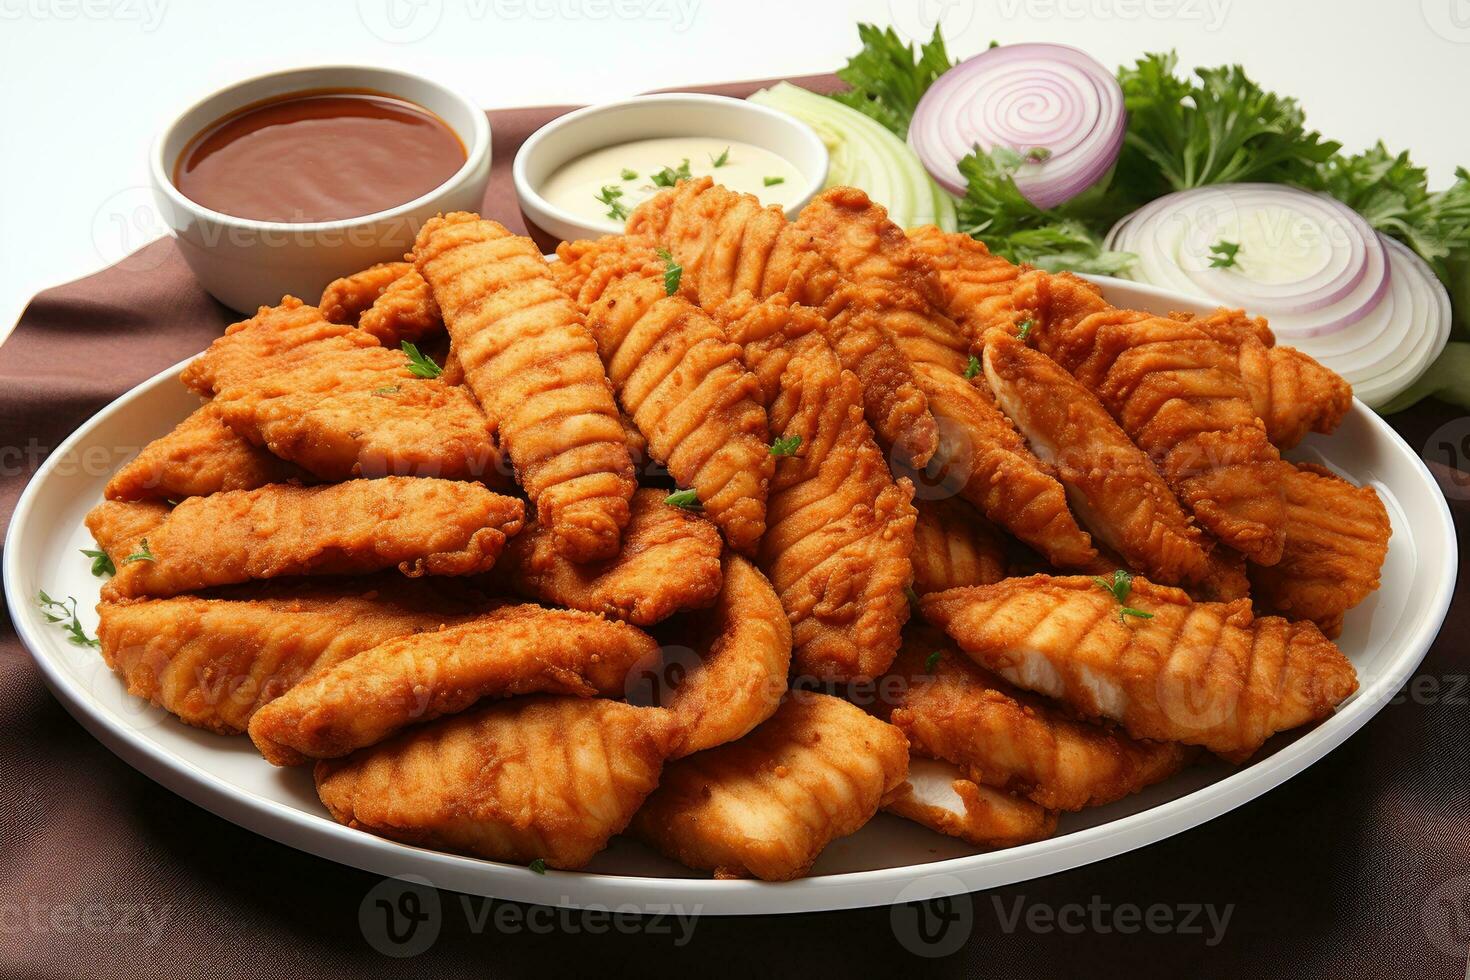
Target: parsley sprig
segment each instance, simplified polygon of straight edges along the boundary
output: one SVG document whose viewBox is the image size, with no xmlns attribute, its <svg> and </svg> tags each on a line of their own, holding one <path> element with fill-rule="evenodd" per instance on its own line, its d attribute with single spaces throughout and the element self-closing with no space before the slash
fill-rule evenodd
<svg viewBox="0 0 1470 980">
<path fill-rule="evenodd" d="M 92 559 L 91 572 L 95 577 L 110 576 L 116 573 L 115 565 L 109 555 L 104 550 L 80 549 L 82 554 Z"/>
<path fill-rule="evenodd" d="M 1018 325 L 1018 329 L 1017 338 L 1023 343 L 1027 343 L 1031 331 L 1034 325 L 1034 321 L 1028 317 L 1021 321 Z"/>
<path fill-rule="evenodd" d="M 78 645 L 93 647 L 100 647 L 99 641 L 95 638 L 88 636 L 81 625 L 76 611 L 77 601 L 74 597 L 68 597 L 63 602 L 52 598 L 43 590 L 38 590 L 37 603 L 48 623 L 57 624 L 68 634 L 71 642 Z"/>
<path fill-rule="evenodd" d="M 702 505 L 698 498 L 697 493 L 694 489 L 678 490 L 666 497 L 664 502 L 668 505 L 691 511 L 703 510 Z"/>
<path fill-rule="evenodd" d="M 442 373 L 442 368 L 430 357 L 424 354 L 412 343 L 406 340 L 401 342 L 401 348 L 409 359 L 408 369 L 414 376 L 424 379 L 433 379 L 439 377 Z"/>
<path fill-rule="evenodd" d="M 629 214 L 627 207 L 619 200 L 624 194 L 622 189 L 614 185 L 603 185 L 595 199 L 608 207 L 607 217 L 617 221 L 625 220 Z"/>
<path fill-rule="evenodd" d="M 687 180 L 692 178 L 688 157 L 684 158 L 677 168 L 666 166 L 651 176 L 653 184 L 660 187 L 672 187 L 680 180 Z"/>
<path fill-rule="evenodd" d="M 794 456 L 801 445 L 803 439 L 799 434 L 786 437 L 777 437 L 772 443 L 769 450 L 771 455 L 779 457 L 785 457 Z"/>
<path fill-rule="evenodd" d="M 724 166 L 728 163 L 730 151 L 728 146 L 716 157 L 711 155 L 711 163 L 713 168 L 720 168 Z"/>
<path fill-rule="evenodd" d="M 967 365 L 963 372 L 963 377 L 968 380 L 977 376 L 981 371 L 981 365 L 979 360 L 973 353 L 969 358 Z"/>
<path fill-rule="evenodd" d="M 943 654 L 943 650 L 933 650 L 926 658 L 924 668 L 926 673 L 933 673 L 942 658 Z"/>
<path fill-rule="evenodd" d="M 1241 247 L 1239 243 L 1222 240 L 1209 247 L 1211 268 L 1228 268 L 1237 265 L 1237 255 Z"/>
<path fill-rule="evenodd" d="M 664 263 L 663 283 L 666 296 L 672 296 L 678 291 L 680 284 L 683 270 L 682 266 L 674 258 L 669 249 L 661 247 L 655 250 L 657 255 Z"/>
<path fill-rule="evenodd" d="M 1094 576 L 1093 581 L 1099 588 L 1113 596 L 1120 605 L 1119 616 L 1120 622 L 1125 623 L 1130 616 L 1142 619 L 1152 619 L 1154 614 L 1128 606 L 1127 601 L 1131 588 L 1133 576 L 1125 569 L 1116 569 L 1110 580 Z"/>
<path fill-rule="evenodd" d="M 154 562 L 156 559 L 149 546 L 147 538 L 143 537 L 139 542 L 136 550 L 124 558 L 121 563 L 125 565 L 140 561 Z"/>
</svg>

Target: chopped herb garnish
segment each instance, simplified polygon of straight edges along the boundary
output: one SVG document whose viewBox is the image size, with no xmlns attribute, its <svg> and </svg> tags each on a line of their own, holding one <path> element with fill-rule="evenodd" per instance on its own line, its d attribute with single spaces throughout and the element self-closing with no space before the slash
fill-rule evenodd
<svg viewBox="0 0 1470 980">
<path fill-rule="evenodd" d="M 545 860 L 541 858 L 537 858 L 530 862 L 528 866 L 533 873 L 540 875 L 546 874 L 547 868 L 547 864 Z"/>
<path fill-rule="evenodd" d="M 657 248 L 656 253 L 665 265 L 663 276 L 663 283 L 666 295 L 672 296 L 678 291 L 683 271 L 682 266 L 676 262 L 668 248 Z"/>
<path fill-rule="evenodd" d="M 1221 240 L 1210 247 L 1210 267 L 1215 268 L 1226 268 L 1235 266 L 1237 262 L 1237 254 L 1241 246 L 1237 243 Z"/>
<path fill-rule="evenodd" d="M 728 162 L 729 154 L 729 147 L 726 147 L 722 153 L 717 157 L 711 157 L 712 167 L 717 168 L 723 167 Z"/>
<path fill-rule="evenodd" d="M 113 561 L 104 550 L 80 549 L 82 554 L 93 559 L 91 567 L 91 572 L 94 576 L 101 577 L 105 575 L 114 575 L 116 571 Z"/>
<path fill-rule="evenodd" d="M 1032 147 L 1023 155 L 1028 162 L 1040 164 L 1051 158 L 1052 154 L 1051 150 L 1045 147 Z"/>
<path fill-rule="evenodd" d="M 651 176 L 652 183 L 661 187 L 673 187 L 678 180 L 692 179 L 688 158 L 684 158 L 678 168 L 666 167 Z"/>
<path fill-rule="evenodd" d="M 156 559 L 150 548 L 146 537 L 140 540 L 136 551 L 124 558 L 122 563 L 125 565 L 140 561 L 154 562 Z"/>
<path fill-rule="evenodd" d="M 802 441 L 801 436 L 795 435 L 787 437 L 777 437 L 770 446 L 770 454 L 777 457 L 794 456 Z"/>
<path fill-rule="evenodd" d="M 964 378 L 968 379 L 972 379 L 979 374 L 981 370 L 981 366 L 977 357 L 974 354 L 970 355 L 968 363 L 963 373 Z"/>
<path fill-rule="evenodd" d="M 763 179 L 764 186 L 772 186 L 784 183 L 784 177 L 778 176 L 765 176 Z"/>
<path fill-rule="evenodd" d="M 1119 622 L 1126 622 L 1126 617 L 1131 616 L 1142 619 L 1152 619 L 1154 614 L 1128 606 L 1126 602 L 1130 592 L 1133 576 L 1125 569 L 1116 569 L 1111 579 L 1094 577 L 1093 582 L 1100 588 L 1114 597 L 1120 605 Z"/>
<path fill-rule="evenodd" d="M 635 180 L 639 176 L 637 172 L 628 168 L 623 168 L 620 175 L 622 180 L 627 181 Z"/>
<path fill-rule="evenodd" d="M 408 369 L 414 376 L 425 379 L 431 379 L 439 377 L 443 369 L 431 358 L 424 354 L 412 343 L 408 341 L 402 341 L 401 348 L 407 355 L 409 359 Z"/>
<path fill-rule="evenodd" d="M 627 218 L 629 213 L 628 208 L 617 199 L 623 196 L 623 190 L 613 185 L 604 185 L 595 199 L 609 208 L 607 217 L 614 220 L 623 220 Z"/>
<path fill-rule="evenodd" d="M 48 623 L 59 624 L 69 636 L 72 643 L 93 647 L 99 647 L 98 640 L 87 635 L 81 625 L 76 612 L 76 599 L 70 596 L 64 601 L 54 600 L 42 590 L 38 590 L 37 601 Z"/>
<path fill-rule="evenodd" d="M 666 504 L 688 510 L 701 510 L 702 506 L 694 489 L 687 489 L 674 492 L 664 499 Z"/>
<path fill-rule="evenodd" d="M 1023 343 L 1027 342 L 1032 328 L 1034 325 L 1032 318 L 1027 318 L 1018 325 L 1018 332 L 1017 337 Z"/>
<path fill-rule="evenodd" d="M 925 669 L 926 673 L 932 673 L 937 666 L 942 657 L 943 650 L 935 650 L 928 655 L 925 661 Z"/>
<path fill-rule="evenodd" d="M 397 392 L 401 390 L 400 386 L 396 385 L 384 386 L 373 390 L 372 395 L 377 396 L 383 396 Z"/>
</svg>

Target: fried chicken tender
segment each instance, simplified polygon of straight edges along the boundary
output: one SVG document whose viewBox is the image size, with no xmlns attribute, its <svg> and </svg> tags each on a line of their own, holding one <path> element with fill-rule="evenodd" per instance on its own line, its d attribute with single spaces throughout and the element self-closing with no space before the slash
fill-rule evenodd
<svg viewBox="0 0 1470 980">
<path fill-rule="evenodd" d="M 317 305 L 324 317 L 332 323 L 357 326 L 361 317 L 391 285 L 413 269 L 412 263 L 403 261 L 379 263 L 345 277 L 334 280 L 325 288 Z"/>
<path fill-rule="evenodd" d="M 1004 543 L 998 531 L 966 502 L 957 498 L 932 499 L 916 499 L 914 503 L 917 513 L 912 556 L 914 592 L 921 595 L 950 588 L 995 583 L 1006 576 L 1006 559 Z"/>
<path fill-rule="evenodd" d="M 770 881 L 790 880 L 806 874 L 828 843 L 859 830 L 875 813 L 884 797 L 903 783 L 908 773 L 908 752 L 902 733 L 837 697 L 793 690 L 773 716 L 742 739 L 669 764 L 660 785 L 633 819 L 632 831 L 670 857 L 694 869 L 712 870 L 717 878 L 754 877 Z"/>
<path fill-rule="evenodd" d="M 277 307 L 260 307 L 255 316 L 229 326 L 222 337 L 216 339 L 205 352 L 185 366 L 179 377 L 186 387 L 203 397 L 211 397 L 219 390 L 285 369 L 308 363 L 327 352 L 379 347 L 377 339 L 350 326 L 331 322 L 316 307 L 306 306 L 296 297 L 286 296 Z"/>
<path fill-rule="evenodd" d="M 1250 575 L 1259 599 L 1269 608 L 1289 618 L 1312 620 L 1331 638 L 1341 633 L 1343 615 L 1379 587 L 1379 574 L 1386 556 L 1392 529 L 1384 505 L 1372 487 L 1357 487 L 1319 465 L 1282 463 L 1287 470 L 1282 479 L 1287 505 L 1286 542 L 1282 561 L 1268 568 L 1251 568 Z"/>
<path fill-rule="evenodd" d="M 843 368 L 819 331 L 819 315 L 781 300 L 760 305 L 729 325 L 729 335 L 742 347 L 753 375 L 768 376 L 764 361 L 774 357 L 785 363 L 768 410 L 772 434 L 783 440 L 800 439 L 793 455 L 777 458 L 767 509 L 767 529 L 758 553 L 758 564 L 778 593 L 794 632 L 793 666 L 799 674 L 830 679 L 868 679 L 884 672 L 898 647 L 900 629 L 910 613 L 905 591 L 912 579 L 911 553 L 915 518 L 910 481 L 894 480 L 865 420 L 858 378 Z"/>
<path fill-rule="evenodd" d="M 908 778 L 884 801 L 884 811 L 920 824 L 939 833 L 962 839 L 979 847 L 990 849 L 1006 848 L 1048 838 L 1055 833 L 1058 815 L 1030 801 L 971 781 L 961 768 L 945 762 L 911 755 Z"/>
<path fill-rule="evenodd" d="M 1202 527 L 1256 564 L 1270 565 L 1279 560 L 1284 542 L 1285 509 L 1275 463 L 1280 460 L 1239 376 L 1235 351 L 1192 323 L 1105 306 L 1092 286 L 1064 273 L 1036 280 L 1034 298 L 1021 303 L 1035 310 L 1031 341 L 1095 394 L 1135 443 L 1147 454 Z"/>
<path fill-rule="evenodd" d="M 664 758 L 678 735 L 677 726 L 663 709 L 639 708 L 608 700 L 534 696 L 497 702 L 402 732 L 388 741 L 341 759 L 319 761 L 315 768 L 316 791 L 329 812 L 340 823 L 398 841 L 518 864 L 544 860 L 548 867 L 570 870 L 584 866 L 624 827 L 658 781 Z"/>
<path fill-rule="evenodd" d="M 511 541 L 495 572 L 507 573 L 514 588 L 530 598 L 599 614 L 641 626 L 654 624 L 677 612 L 709 606 L 720 592 L 722 543 L 717 528 L 698 515 L 665 503 L 665 491 L 643 488 L 636 491 L 631 502 L 632 517 L 624 531 L 619 555 L 604 562 L 577 564 L 557 552 L 552 534 L 535 521 Z"/>
<path fill-rule="evenodd" d="M 404 342 L 418 344 L 426 338 L 444 332 L 443 319 L 428 284 L 416 269 L 411 266 L 401 276 L 390 283 L 367 310 L 362 313 L 358 323 L 359 329 L 377 338 L 383 346 L 397 349 Z"/>
<path fill-rule="evenodd" d="M 541 254 L 529 239 L 514 236 L 499 224 L 462 211 L 429 220 L 420 232 L 413 253 L 416 267 L 429 284 L 441 310 L 468 385 L 490 419 L 541 521 L 552 530 L 561 551 L 574 561 L 600 561 L 617 555 L 621 532 L 629 518 L 628 503 L 637 484 L 611 388 L 598 357 L 596 344 L 570 300 L 558 289 Z"/>
<path fill-rule="evenodd" d="M 143 541 L 168 518 L 171 508 L 165 501 L 152 499 L 141 501 L 122 501 L 106 500 L 92 508 L 85 517 L 85 524 L 101 550 L 107 554 L 116 568 L 123 569 L 128 557 L 140 552 Z"/>
<path fill-rule="evenodd" d="M 683 181 L 640 206 L 629 219 L 628 233 L 665 244 L 684 269 L 681 278 L 704 309 L 714 311 L 743 296 L 757 301 L 785 293 L 792 301 L 822 309 L 824 333 L 845 368 L 857 375 L 864 395 L 865 414 L 878 437 L 908 465 L 924 466 L 938 447 L 938 429 L 903 357 L 869 317 L 861 316 L 856 292 L 813 246 L 810 235 L 787 222 L 779 207 L 763 208 L 753 195 L 736 194 L 704 177 L 694 181 Z"/>
<path fill-rule="evenodd" d="M 1056 363 L 1001 329 L 990 330 L 983 336 L 984 375 L 1002 410 L 1017 425 L 1033 452 L 1056 471 L 1073 508 L 1093 535 L 1152 581 L 1170 585 L 1197 585 L 1209 580 L 1213 572 L 1206 542 L 1146 455 L 1126 435 L 1095 397 Z"/>
<path fill-rule="evenodd" d="M 104 598 L 164 597 L 209 587 L 289 575 L 358 574 L 396 567 L 405 575 L 469 575 L 487 571 L 498 557 L 507 538 L 521 530 L 523 502 L 491 492 L 478 484 L 405 477 L 391 477 L 316 487 L 273 485 L 250 491 L 233 491 L 184 500 L 147 537 L 152 557 L 117 564 L 118 574 L 103 588 Z"/>
<path fill-rule="evenodd" d="M 907 359 L 941 429 L 940 449 L 930 466 L 943 474 L 942 482 L 958 484 L 959 492 L 994 521 L 1043 554 L 1051 563 L 1063 567 L 1093 568 L 1098 554 L 1069 511 L 1064 488 L 1035 457 L 983 388 L 970 380 L 970 343 L 957 325 L 938 310 L 941 302 L 926 265 L 884 210 L 854 188 L 834 188 L 822 193 L 804 209 L 796 225 L 808 233 L 831 263 L 861 289 L 870 314 Z"/>
<path fill-rule="evenodd" d="M 549 264 L 553 278 L 583 313 L 588 312 L 602 297 L 609 287 L 627 278 L 653 278 L 662 276 L 666 265 L 658 254 L 658 247 L 652 239 L 638 235 L 607 235 L 595 240 L 583 240 L 559 243 L 556 252 L 559 261 Z"/>
<path fill-rule="evenodd" d="M 390 639 L 461 622 L 474 614 L 469 602 L 422 586 L 422 580 L 373 578 L 307 588 L 292 582 L 291 592 L 239 598 L 201 598 L 192 596 L 100 603 L 98 637 L 105 662 L 126 683 L 129 693 L 165 709 L 187 724 L 223 734 L 244 733 L 254 712 L 310 676 Z"/>
<path fill-rule="evenodd" d="M 269 484 L 308 480 L 309 473 L 242 438 L 222 420 L 217 406 L 208 403 L 192 413 L 172 431 L 146 445 L 138 456 L 118 470 L 107 484 L 103 495 L 110 500 L 180 499 L 231 490 L 248 490 Z"/>
<path fill-rule="evenodd" d="M 250 737 L 266 760 L 277 766 L 299 765 L 309 759 L 335 758 L 377 743 L 405 727 L 462 711 L 481 700 L 540 692 L 583 697 L 625 695 L 632 667 L 657 655 L 658 643 L 637 628 L 588 613 L 521 605 L 503 607 L 452 627 L 392 639 L 311 677 L 261 709 L 250 722 Z"/>
<path fill-rule="evenodd" d="M 964 233 L 949 233 L 931 225 L 907 230 L 907 238 L 913 249 L 925 262 L 942 297 L 941 310 L 960 326 L 971 341 L 978 340 L 989 328 L 1017 322 L 1025 317 L 1013 303 L 1012 296 L 1022 276 L 1043 274 L 1014 265 L 1002 257 L 993 255 L 983 243 Z"/>
<path fill-rule="evenodd" d="M 695 657 L 689 673 L 676 687 L 666 706 L 671 710 L 684 733 L 672 757 L 678 758 L 741 738 L 776 711 L 786 691 L 792 648 L 792 632 L 778 598 L 766 578 L 744 558 L 730 553 L 724 560 L 723 583 L 716 606 L 696 617 Z"/>
<path fill-rule="evenodd" d="M 1053 703 L 1018 690 L 969 661 L 942 632 L 923 626 L 910 626 L 892 672 L 903 684 L 883 686 L 887 695 L 876 702 L 874 712 L 903 731 L 913 752 L 960 766 L 973 782 L 1026 797 L 1045 809 L 1069 811 L 1110 803 L 1173 775 L 1195 756 L 1196 751 L 1174 742 L 1138 741 L 1115 729 L 1073 719 Z"/>
<path fill-rule="evenodd" d="M 1152 615 L 1146 619 L 1124 615 L 1117 599 L 1091 578 L 1037 576 L 921 597 L 924 618 L 944 629 L 971 659 L 1017 685 L 1059 699 L 1083 718 L 1112 718 L 1135 738 L 1175 741 L 1202 746 L 1230 761 L 1244 761 L 1273 734 L 1323 719 L 1358 687 L 1354 667 L 1315 625 L 1271 617 L 1253 618 L 1248 599 L 1228 603 L 1193 603 L 1183 591 L 1134 578 L 1127 606 Z"/>
</svg>

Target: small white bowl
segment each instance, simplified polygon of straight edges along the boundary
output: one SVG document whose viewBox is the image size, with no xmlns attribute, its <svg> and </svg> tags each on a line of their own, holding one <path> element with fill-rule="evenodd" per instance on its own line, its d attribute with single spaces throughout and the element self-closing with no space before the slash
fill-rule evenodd
<svg viewBox="0 0 1470 980">
<path fill-rule="evenodd" d="M 704 94 L 676 93 L 645 96 L 584 108 L 560 117 L 537 130 L 522 146 L 514 159 L 512 173 L 519 204 L 528 225 L 550 237 L 566 241 L 603 236 L 610 229 L 549 203 L 539 190 L 555 171 L 572 160 L 596 150 L 628 141 L 687 136 L 739 140 L 767 149 L 789 161 L 806 181 L 799 198 L 785 209 L 791 218 L 823 188 L 830 161 L 828 150 L 814 130 L 790 115 L 740 99 Z"/>
<path fill-rule="evenodd" d="M 329 281 L 379 262 L 402 258 L 424 221 L 440 212 L 479 209 L 488 179 L 491 162 L 491 130 L 485 113 L 474 101 L 435 82 L 408 73 L 367 66 L 328 66 L 280 71 L 239 82 L 206 97 L 181 113 L 158 136 L 151 151 L 150 169 L 154 193 L 164 221 L 177 240 L 187 262 L 204 288 L 228 307 L 248 313 L 289 293 L 313 303 Z M 391 209 L 343 220 L 295 223 L 260 221 L 232 216 L 205 207 L 182 195 L 171 179 L 177 159 L 191 138 L 226 115 L 253 104 L 294 93 L 323 89 L 365 89 L 410 101 L 441 117 L 458 135 L 468 151 L 464 165 L 437 189 Z"/>
</svg>

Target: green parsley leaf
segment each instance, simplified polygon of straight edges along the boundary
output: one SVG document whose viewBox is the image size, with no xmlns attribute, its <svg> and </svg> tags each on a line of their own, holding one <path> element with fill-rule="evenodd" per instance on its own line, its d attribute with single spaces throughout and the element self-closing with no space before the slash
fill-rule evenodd
<svg viewBox="0 0 1470 980">
<path fill-rule="evenodd" d="M 37 603 L 48 623 L 59 624 L 68 635 L 72 643 L 95 648 L 101 646 L 96 638 L 88 636 L 80 623 L 76 610 L 77 600 L 70 596 L 64 601 L 55 600 L 43 590 L 38 590 Z"/>
<path fill-rule="evenodd" d="M 977 357 L 972 354 L 969 358 L 968 363 L 962 375 L 967 379 L 972 379 L 979 374 L 981 370 L 981 366 Z"/>
<path fill-rule="evenodd" d="M 656 254 L 665 264 L 663 276 L 663 282 L 666 295 L 671 296 L 678 292 L 683 270 L 681 265 L 677 263 L 669 250 L 663 247 L 656 249 Z"/>
<path fill-rule="evenodd" d="M 1019 323 L 1017 337 L 1022 343 L 1027 343 L 1031 330 L 1033 329 L 1034 323 L 1032 319 L 1028 317 Z"/>
<path fill-rule="evenodd" d="M 1130 616 L 1145 619 L 1149 619 L 1153 618 L 1154 614 L 1126 606 L 1120 607 L 1120 618 Z"/>
<path fill-rule="evenodd" d="M 125 565 L 140 561 L 154 562 L 156 559 L 150 548 L 146 536 L 139 541 L 137 550 L 124 558 L 122 563 Z"/>
<path fill-rule="evenodd" d="M 692 178 L 688 158 L 684 158 L 678 168 L 667 166 L 651 176 L 652 183 L 660 187 L 672 187 L 680 180 L 687 180 Z"/>
<path fill-rule="evenodd" d="M 530 862 L 528 868 L 534 873 L 540 875 L 546 874 L 547 868 L 547 864 L 545 860 L 541 858 L 537 858 Z"/>
<path fill-rule="evenodd" d="M 424 354 L 412 343 L 406 340 L 401 342 L 401 348 L 407 355 L 409 359 L 408 370 L 416 377 L 424 379 L 431 379 L 439 377 L 443 369 L 431 358 Z"/>
<path fill-rule="evenodd" d="M 1237 256 L 1241 244 L 1222 240 L 1210 246 L 1210 268 L 1228 268 L 1237 265 Z"/>
<path fill-rule="evenodd" d="M 691 489 L 677 491 L 669 495 L 664 502 L 669 505 L 688 510 L 702 510 L 702 505 L 698 499 L 696 491 Z"/>
<path fill-rule="evenodd" d="M 608 207 L 607 217 L 614 220 L 625 220 L 629 214 L 628 208 L 617 199 L 623 196 L 623 190 L 613 185 L 603 185 L 599 194 L 594 196 L 596 200 Z"/>
<path fill-rule="evenodd" d="M 782 457 L 794 456 L 802 443 L 801 435 L 793 435 L 788 437 L 777 437 L 770 446 L 770 455 Z"/>
<path fill-rule="evenodd" d="M 1119 622 L 1126 622 L 1126 617 L 1131 616 L 1143 619 L 1153 619 L 1153 614 L 1126 605 L 1131 588 L 1133 576 L 1125 569 L 1116 569 L 1110 580 L 1094 576 L 1093 581 L 1099 588 L 1113 596 L 1120 605 Z"/>
<path fill-rule="evenodd" d="M 635 180 L 639 176 L 637 172 L 628 168 L 623 168 L 620 175 L 622 180 L 627 181 Z"/>
<path fill-rule="evenodd" d="M 903 139 L 905 139 L 914 110 L 923 94 L 937 78 L 953 66 L 937 24 L 929 42 L 922 45 L 916 53 L 912 45 L 906 44 L 892 28 L 881 29 L 873 24 L 858 24 L 858 33 L 863 46 L 861 51 L 849 59 L 847 65 L 836 72 L 838 77 L 849 86 L 849 90 L 830 96 L 835 100 L 871 117 Z"/>
<path fill-rule="evenodd" d="M 717 168 L 725 166 L 728 161 L 730 150 L 727 146 L 722 153 L 717 157 L 711 157 L 712 167 Z"/>
<path fill-rule="evenodd" d="M 925 673 L 932 673 L 937 666 L 941 659 L 943 654 L 943 650 L 935 650 L 926 657 L 925 664 Z"/>
<path fill-rule="evenodd" d="M 763 185 L 768 187 L 784 183 L 784 177 L 778 176 L 765 176 L 763 179 Z"/>
<path fill-rule="evenodd" d="M 105 551 L 89 549 L 80 549 L 82 554 L 92 559 L 91 572 L 94 576 L 101 577 L 105 575 L 114 575 L 116 571 L 113 561 Z"/>
</svg>

